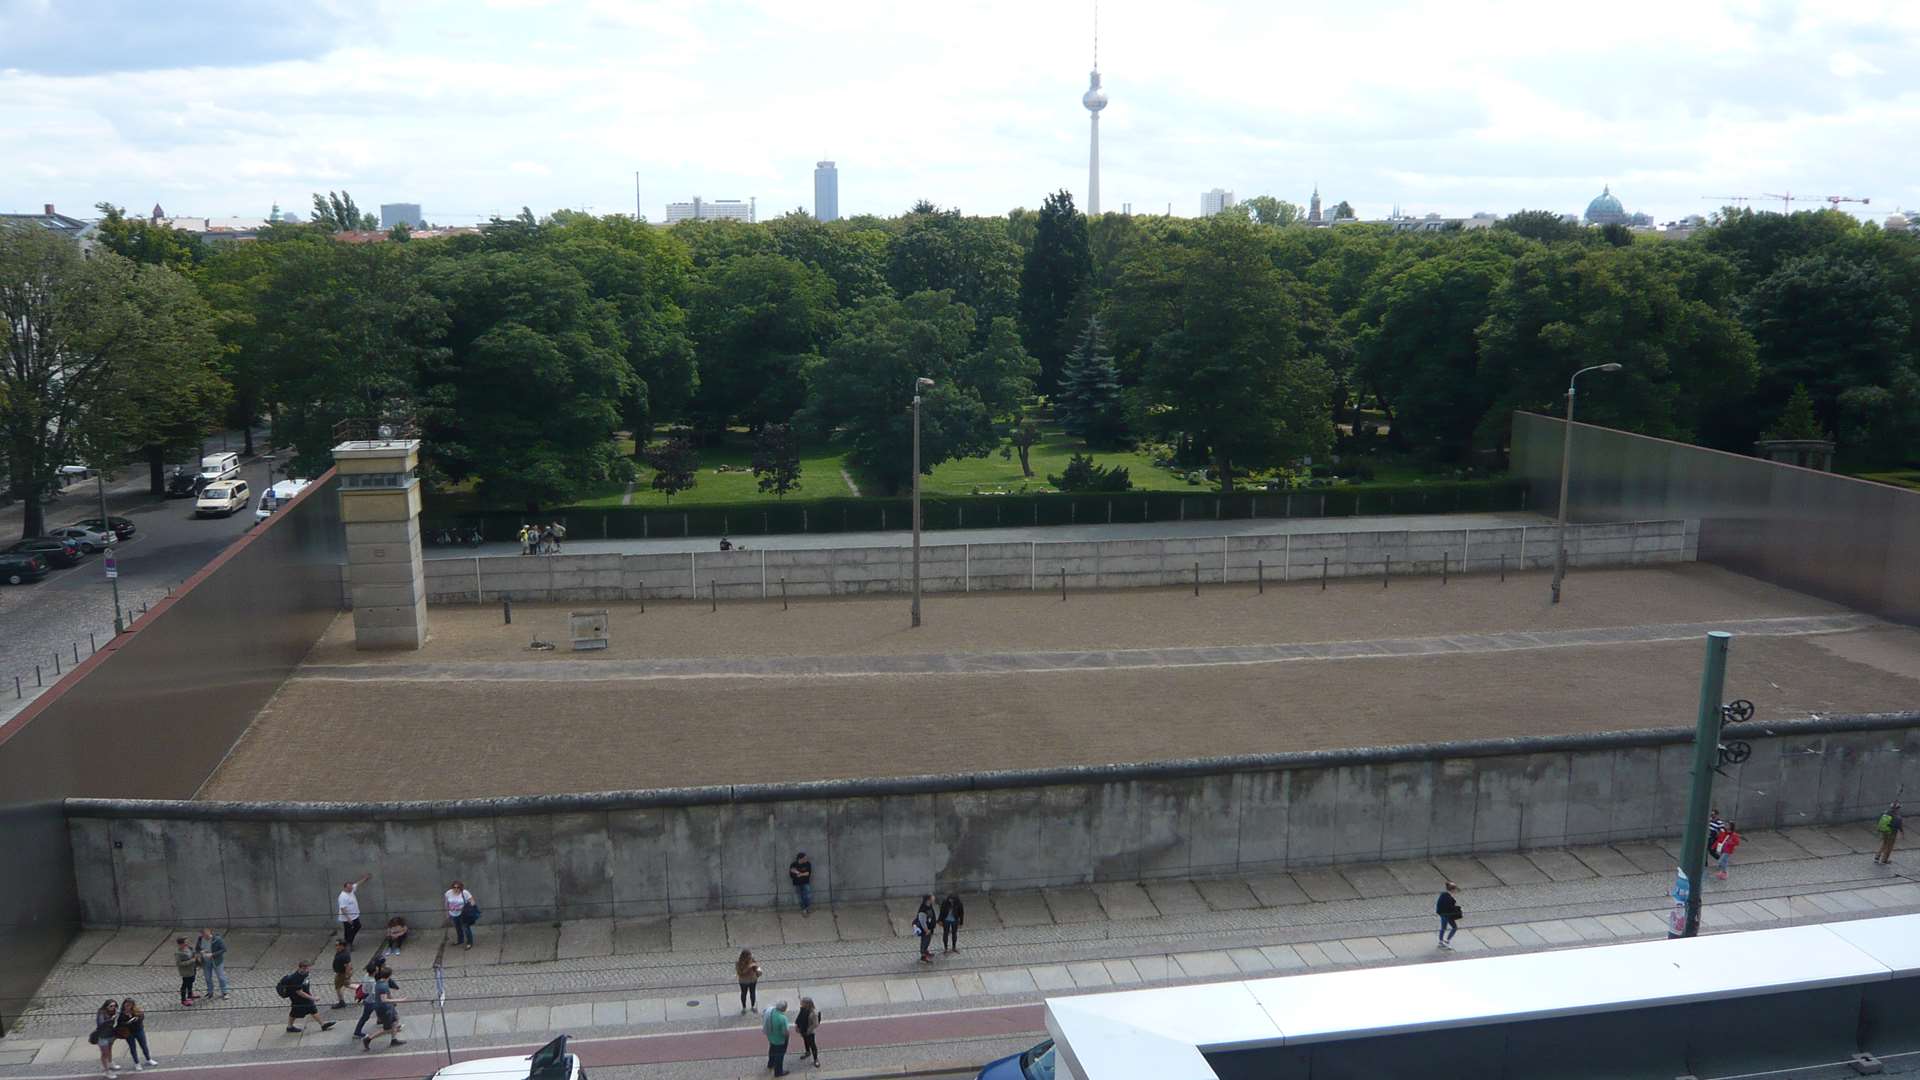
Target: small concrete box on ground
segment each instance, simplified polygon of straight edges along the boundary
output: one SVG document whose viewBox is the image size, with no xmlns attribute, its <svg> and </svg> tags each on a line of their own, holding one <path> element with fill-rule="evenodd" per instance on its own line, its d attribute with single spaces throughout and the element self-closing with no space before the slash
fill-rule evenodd
<svg viewBox="0 0 1920 1080">
<path fill-rule="evenodd" d="M 572 611 L 569 617 L 572 647 L 575 651 L 598 650 L 606 649 L 609 643 L 608 624 L 608 612 L 604 609 L 592 611 Z"/>
</svg>

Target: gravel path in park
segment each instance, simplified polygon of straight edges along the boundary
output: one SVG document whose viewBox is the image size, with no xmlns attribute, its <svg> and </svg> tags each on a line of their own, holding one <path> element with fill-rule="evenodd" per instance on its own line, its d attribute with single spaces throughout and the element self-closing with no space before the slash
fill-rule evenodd
<svg viewBox="0 0 1920 1080">
<path fill-rule="evenodd" d="M 1685 637 L 1658 632 L 1663 625 L 1797 617 L 1788 635 L 1735 634 L 1727 694 L 1754 700 L 1763 719 L 1911 708 L 1920 694 L 1920 633 L 1851 616 L 1838 607 L 1708 567 L 1585 573 L 1569 580 L 1566 604 L 1548 606 L 1545 575 L 1397 580 L 1387 589 L 1352 582 L 1250 590 L 1131 590 L 1069 597 L 1002 594 L 928 600 L 925 627 L 907 631 L 899 598 L 778 604 L 618 606 L 612 613 L 613 648 L 601 654 L 568 652 L 563 609 L 517 609 L 512 627 L 500 626 L 498 609 L 432 608 L 434 641 L 416 654 L 357 654 L 344 618 L 263 713 L 202 795 L 230 799 L 417 799 L 935 773 L 1682 725 L 1693 719 L 1702 647 L 1691 625 Z M 1095 665 L 1084 670 L 1022 670 L 1018 664 L 959 672 L 913 658 L 919 654 L 1166 648 L 1436 638 L 1471 644 L 1497 634 L 1534 636 L 1516 646 L 1381 656 L 1287 656 L 1283 661 L 1186 666 Z M 787 673 L 650 677 L 641 661 L 663 657 L 779 657 L 900 658 L 903 669 L 825 676 Z M 634 676 L 580 678 L 580 663 L 626 662 Z M 552 653 L 527 650 L 533 633 L 562 645 Z M 330 749 L 358 747 L 344 768 Z M 1620 628 L 1617 634 L 1569 633 L 1582 628 Z M 552 663 L 551 680 L 529 665 Z"/>
</svg>

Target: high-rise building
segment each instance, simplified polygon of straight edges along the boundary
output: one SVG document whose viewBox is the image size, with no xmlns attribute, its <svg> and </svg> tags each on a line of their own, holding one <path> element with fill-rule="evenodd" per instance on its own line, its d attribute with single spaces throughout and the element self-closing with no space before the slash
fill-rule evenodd
<svg viewBox="0 0 1920 1080">
<path fill-rule="evenodd" d="M 382 230 L 389 230 L 399 224 L 406 224 L 411 230 L 424 226 L 424 219 L 420 204 L 396 203 L 398 204 L 381 204 L 380 209 L 380 221 Z"/>
<path fill-rule="evenodd" d="M 1210 191 L 1201 193 L 1201 216 L 1206 217 L 1213 216 L 1236 204 L 1234 192 L 1215 187 Z"/>
<path fill-rule="evenodd" d="M 818 161 L 814 175 L 815 219 L 822 222 L 839 220 L 837 169 L 834 161 Z"/>
<path fill-rule="evenodd" d="M 1099 123 L 1100 113 L 1108 104 L 1107 94 L 1102 88 L 1101 76 L 1098 70 L 1098 27 L 1096 6 L 1095 15 L 1093 65 L 1089 78 L 1089 88 L 1083 96 L 1082 104 L 1090 112 L 1090 148 L 1089 181 L 1085 212 L 1089 215 L 1097 215 L 1100 211 L 1099 162 Z"/>
<path fill-rule="evenodd" d="M 689 220 L 733 220 L 751 222 L 755 220 L 755 200 L 740 201 L 736 199 L 704 200 L 696 195 L 691 201 L 666 203 L 665 221 L 669 224 Z"/>
<path fill-rule="evenodd" d="M 1323 218 L 1321 197 L 1316 183 L 1312 193 L 1307 221 L 1315 223 L 1323 222 Z"/>
</svg>

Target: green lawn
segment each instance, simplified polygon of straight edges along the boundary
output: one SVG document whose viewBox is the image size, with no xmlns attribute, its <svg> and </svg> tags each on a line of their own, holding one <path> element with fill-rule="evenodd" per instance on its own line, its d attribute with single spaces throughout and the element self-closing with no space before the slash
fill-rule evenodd
<svg viewBox="0 0 1920 1080">
<path fill-rule="evenodd" d="M 1041 442 L 1030 449 L 1030 462 L 1035 475 L 1030 478 L 1023 477 L 1017 453 L 1010 458 L 1003 458 L 997 449 L 984 458 L 965 458 L 942 463 L 923 482 L 922 491 L 950 495 L 999 492 L 1018 492 L 1024 483 L 1029 492 L 1055 490 L 1047 481 L 1048 474 L 1058 475 L 1064 471 L 1072 454 L 1086 452 L 1085 444 L 1057 429 L 1046 428 Z M 1189 485 L 1181 474 L 1154 466 L 1150 455 L 1134 451 L 1097 451 L 1092 454 L 1098 466 L 1126 466 L 1135 490 L 1212 490 L 1216 484 Z"/>
<path fill-rule="evenodd" d="M 1898 471 L 1862 473 L 1855 474 L 1857 478 L 1905 488 L 1920 491 L 1920 470 L 1900 470 Z"/>
<path fill-rule="evenodd" d="M 743 432 L 732 432 L 724 445 L 699 449 L 699 469 L 695 486 L 679 493 L 670 500 L 651 487 L 652 470 L 641 462 L 632 495 L 631 506 L 653 509 L 731 504 L 776 498 L 758 491 L 757 479 L 748 469 L 753 451 Z M 802 499 L 853 495 L 840 473 L 845 451 L 834 446 L 811 446 L 802 448 L 800 486 L 788 497 Z M 576 501 L 575 506 L 616 507 L 623 505 L 624 485 L 614 485 L 613 489 Z M 728 472 L 718 471 L 720 465 L 728 465 Z"/>
</svg>

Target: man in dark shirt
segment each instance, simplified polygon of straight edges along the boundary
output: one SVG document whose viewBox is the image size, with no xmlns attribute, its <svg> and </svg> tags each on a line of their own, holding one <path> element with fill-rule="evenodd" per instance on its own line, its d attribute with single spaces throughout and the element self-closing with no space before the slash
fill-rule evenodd
<svg viewBox="0 0 1920 1080">
<path fill-rule="evenodd" d="M 1451 941 L 1458 928 L 1458 920 L 1463 916 L 1463 910 L 1459 904 L 1456 896 L 1459 886 L 1451 881 L 1447 881 L 1436 901 L 1435 911 L 1439 918 L 1438 947 L 1444 950 L 1452 951 Z"/>
<path fill-rule="evenodd" d="M 343 940 L 336 940 L 336 951 L 332 958 L 332 970 L 334 974 L 334 987 L 336 994 L 336 1002 L 332 1008 L 342 1009 L 348 1006 L 344 996 L 345 988 L 352 982 L 352 956 L 349 945 Z"/>
<path fill-rule="evenodd" d="M 281 985 L 286 992 L 281 995 L 289 1001 L 290 1008 L 286 1030 L 291 1033 L 303 1032 L 307 1019 L 317 1019 L 317 1004 L 311 992 L 310 979 L 310 961 L 300 961 L 295 972 L 282 978 Z M 322 1021 L 319 1028 L 323 1031 L 329 1030 L 335 1025 L 335 1021 Z"/>
<path fill-rule="evenodd" d="M 811 878 L 812 874 L 812 865 L 806 854 L 802 850 L 789 865 L 789 875 L 803 915 L 810 915 L 812 898 Z"/>
</svg>

